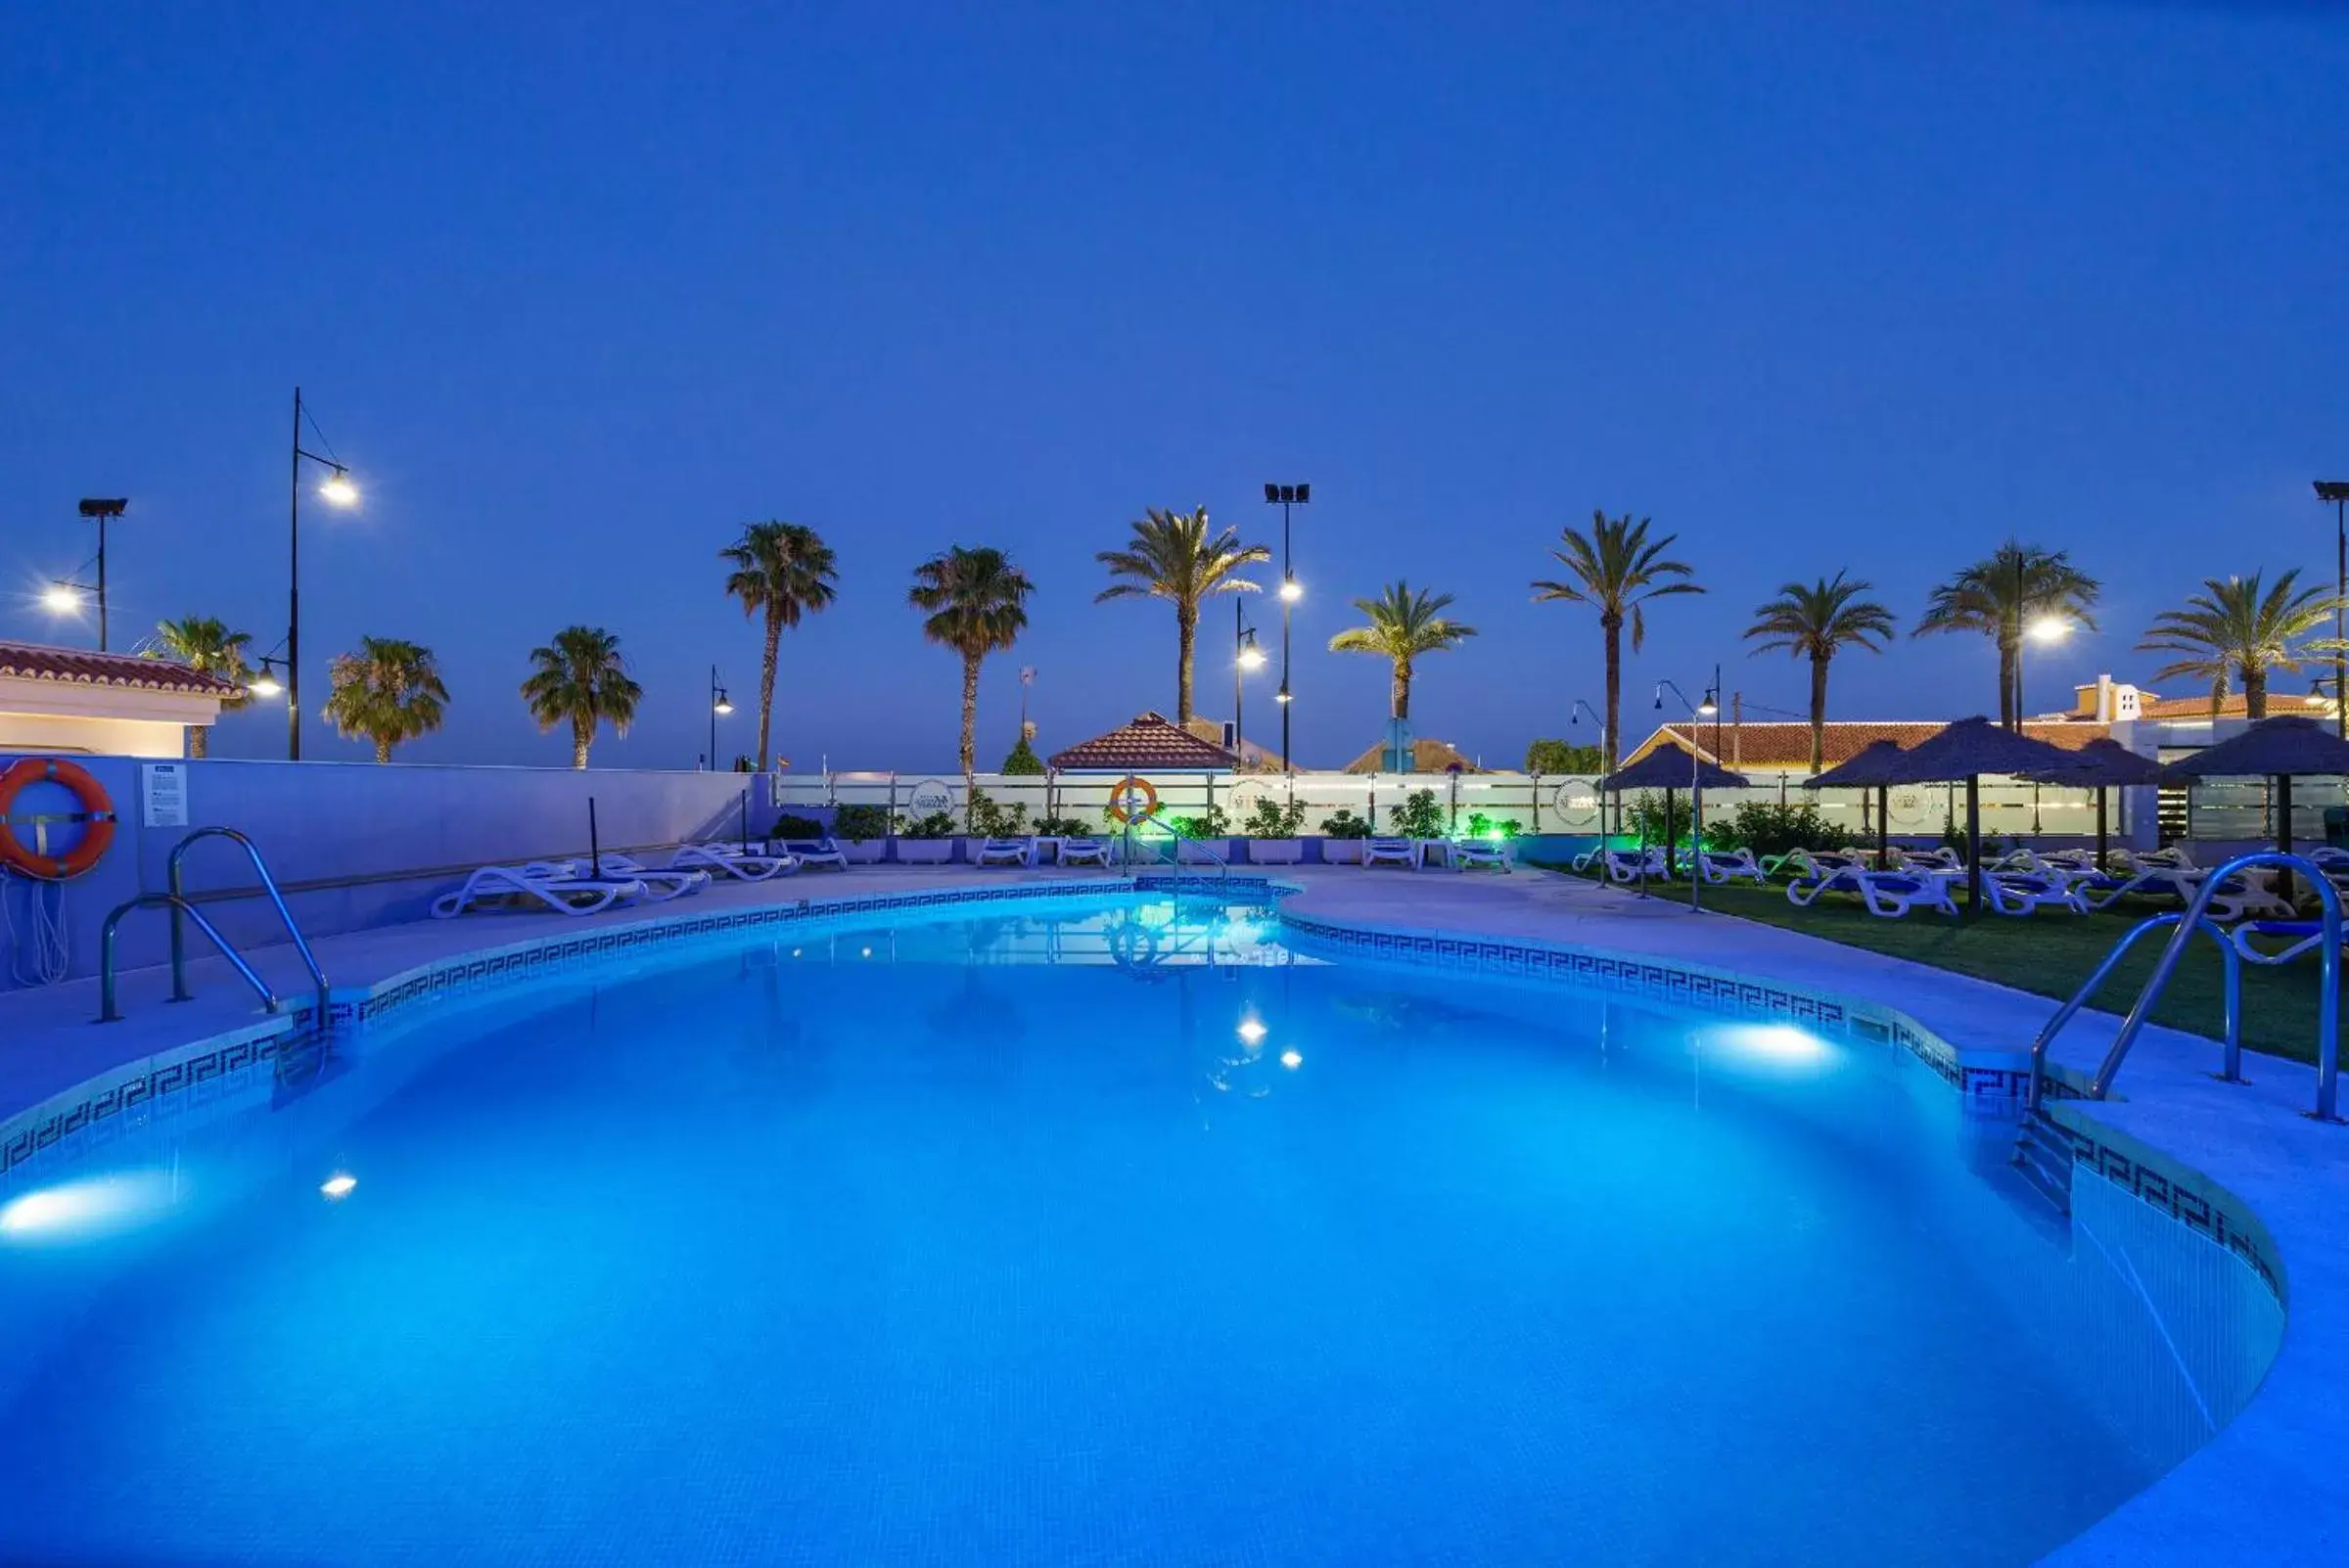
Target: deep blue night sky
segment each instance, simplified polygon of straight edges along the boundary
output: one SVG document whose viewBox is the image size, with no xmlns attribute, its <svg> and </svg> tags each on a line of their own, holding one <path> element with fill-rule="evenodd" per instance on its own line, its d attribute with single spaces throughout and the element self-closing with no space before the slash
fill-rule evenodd
<svg viewBox="0 0 2349 1568">
<path fill-rule="evenodd" d="M 1418 727 L 1504 764 L 1599 686 L 1593 616 L 1528 600 L 1560 525 L 1629 508 L 1675 531 L 1712 595 L 1666 602 L 1627 681 L 1627 729 L 1644 729 L 1654 677 L 1699 686 L 1718 658 L 1751 704 L 1802 707 L 1801 667 L 1744 655 L 1736 634 L 1780 579 L 1852 568 L 1909 622 L 1932 580 L 2017 531 L 2107 578 L 2104 633 L 2034 663 L 2035 707 L 2101 669 L 2142 674 L 2137 632 L 2206 575 L 2331 565 L 2332 530 L 2308 482 L 2349 474 L 2349 17 L 2336 8 L 2097 5 L 1930 7 L 733 7 L 15 5 L 0 23 L 0 634 L 70 640 L 30 595 L 88 552 L 78 496 L 132 496 L 114 560 L 116 625 L 214 613 L 273 643 L 283 630 L 287 419 L 296 383 L 369 494 L 355 519 L 309 512 L 303 619 L 313 707 L 328 655 L 368 631 L 434 645 L 455 694 L 449 728 L 403 758 L 562 763 L 569 741 L 531 729 L 515 695 L 530 646 L 577 619 L 619 630 L 649 692 L 643 722 L 600 762 L 688 766 L 704 744 L 707 665 L 750 694 L 758 638 L 720 592 L 716 549 L 757 517 L 813 524 L 840 552 L 841 601 L 786 641 L 776 742 L 798 766 L 950 764 L 959 681 L 902 599 L 911 566 L 950 541 L 1006 546 L 1040 583 L 1029 640 L 988 669 L 982 765 L 1008 747 L 1024 662 L 1047 751 L 1173 699 L 1173 615 L 1160 605 L 1093 604 L 1099 550 L 1146 506 L 1199 505 L 1270 539 L 1266 479 L 1315 485 L 1300 524 L 1299 759 L 1331 765 L 1374 740 L 1385 710 L 1384 666 L 1319 651 L 1353 598 L 1399 575 L 1455 592 L 1483 638 L 1421 669 Z M 1940 638 L 1838 667 L 1839 716 L 1947 716 L 1995 703 L 1989 645 Z M 1228 600 L 1212 610 L 1199 668 L 1204 711 L 1229 707 Z M 216 732 L 221 754 L 275 755 L 283 718 L 265 711 Z M 318 731 L 312 756 L 366 755 Z M 720 747 L 749 749 L 747 703 Z M 1270 680 L 1249 707 L 1268 733 Z"/>
</svg>

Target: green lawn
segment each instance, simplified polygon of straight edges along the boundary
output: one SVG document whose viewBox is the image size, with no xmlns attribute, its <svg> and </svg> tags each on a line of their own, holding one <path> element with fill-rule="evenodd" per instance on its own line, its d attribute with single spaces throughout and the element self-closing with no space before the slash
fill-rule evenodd
<svg viewBox="0 0 2349 1568">
<path fill-rule="evenodd" d="M 1873 916 L 1855 899 L 1832 895 L 1806 908 L 1789 904 L 1782 889 L 1741 886 L 1704 888 L 1701 901 L 1715 910 L 2058 998 L 2069 996 L 2133 922 L 2163 907 L 2156 905 L 2085 917 L 2043 912 L 2024 919 L 1996 916 L 1958 920 L 1918 912 L 1896 920 Z M 2305 1061 L 2315 1060 L 2319 960 L 2312 954 L 2280 969 L 2246 965 L 2243 974 L 2243 1037 L 2245 1047 Z M 2154 1021 L 2217 1038 L 2222 1035 L 2222 960 L 2211 943 L 2198 938 L 2166 991 Z M 2170 933 L 2163 931 L 2142 939 L 2094 1002 L 2109 1011 L 2124 1012 L 2145 980 Z M 1685 882 L 1648 885 L 1656 896 L 1687 900 Z"/>
</svg>

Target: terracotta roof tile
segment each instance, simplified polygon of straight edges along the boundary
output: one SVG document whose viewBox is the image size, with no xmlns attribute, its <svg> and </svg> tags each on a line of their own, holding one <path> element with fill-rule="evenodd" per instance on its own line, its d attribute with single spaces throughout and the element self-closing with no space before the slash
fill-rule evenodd
<svg viewBox="0 0 2349 1568">
<path fill-rule="evenodd" d="M 1750 770 L 1808 770 L 1810 758 L 1810 726 L 1803 722 L 1751 722 L 1721 724 L 1718 735 L 1719 758 L 1713 755 L 1717 732 L 1711 722 L 1666 724 L 1623 761 L 1627 767 L 1670 736 L 1723 766 Z M 1891 740 L 1905 750 L 1914 747 L 1947 727 L 1940 721 L 1890 722 L 1829 721 L 1822 731 L 1824 765 L 1834 768 L 1876 741 Z M 2073 720 L 2026 721 L 2025 734 L 2066 750 L 2076 750 L 2108 733 L 2108 725 Z"/>
<path fill-rule="evenodd" d="M 1145 713 L 1129 723 L 1053 755 L 1048 764 L 1058 771 L 1136 772 L 1151 770 L 1223 770 L 1232 768 L 1236 761 L 1232 752 L 1194 735 L 1155 713 Z"/>
<path fill-rule="evenodd" d="M 182 692 L 224 698 L 237 696 L 243 689 L 231 681 L 165 660 L 128 654 L 104 653 L 0 640 L 0 676 L 73 684 Z"/>
<path fill-rule="evenodd" d="M 1455 766 L 1463 773 L 1480 772 L 1472 761 L 1449 743 L 1434 739 L 1418 738 L 1412 741 L 1412 771 L 1419 773 L 1439 773 L 1448 771 Z M 1388 748 L 1384 742 L 1374 745 L 1348 764 L 1344 771 L 1351 774 L 1368 774 L 1385 771 L 1383 763 Z"/>
</svg>

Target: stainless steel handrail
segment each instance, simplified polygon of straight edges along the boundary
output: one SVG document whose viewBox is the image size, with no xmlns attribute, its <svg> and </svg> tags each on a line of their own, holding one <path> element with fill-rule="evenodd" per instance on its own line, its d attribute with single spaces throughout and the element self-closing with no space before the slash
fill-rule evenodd
<svg viewBox="0 0 2349 1568">
<path fill-rule="evenodd" d="M 102 926 L 102 1011 L 98 1023 L 119 1022 L 122 1016 L 116 1004 L 116 976 L 115 953 L 117 928 L 124 917 L 137 908 L 168 904 L 176 916 L 185 913 L 262 998 L 266 1010 L 273 1014 L 280 1010 L 280 998 L 200 910 L 176 894 L 143 894 L 113 909 Z M 175 989 L 178 982 L 175 960 Z"/>
<path fill-rule="evenodd" d="M 2087 1003 L 2143 934 L 2159 927 L 2184 925 L 2189 917 L 2181 911 L 2154 915 L 2136 924 L 2117 942 L 2088 979 L 2044 1026 L 2031 1047 L 2032 1072 L 2028 1101 L 2029 1110 L 2038 1111 L 2044 1098 L 2045 1063 L 2053 1038 Z M 2225 1029 L 2224 1070 L 2218 1075 L 2222 1081 L 2240 1082 L 2240 958 L 2235 948 L 2219 926 L 2204 917 L 2196 919 L 2196 928 L 2208 932 L 2225 958 L 2224 1023 Z"/>
<path fill-rule="evenodd" d="M 2176 928 L 2089 1084 L 2089 1097 L 2102 1100 L 2197 929 L 2211 928 L 2205 910 L 2222 886 L 2233 878 L 2251 869 L 2278 868 L 2297 874 L 2318 892 L 2322 937 L 2317 1096 L 2313 1117 L 2323 1121 L 2338 1121 L 2339 992 L 2343 913 L 2339 893 L 2312 860 L 2282 852 L 2264 851 L 2234 857 L 2211 871 L 2198 887 L 2184 913 L 2158 918 L 2176 922 Z M 2120 950 L 2155 922 L 2148 920 L 2126 936 L 2083 992 L 2064 1006 L 2034 1044 L 2030 1102 L 2034 1109 L 2040 1104 L 2045 1055 L 2056 1030 L 2078 1010 L 2087 992 L 2111 968 Z M 2231 942 L 2221 941 L 2229 955 L 2229 1015 L 2239 1022 L 2239 954 Z M 2227 1078 L 2239 1078 L 2239 1041 L 2230 1041 Z"/>
<path fill-rule="evenodd" d="M 1185 831 L 1170 817 L 1155 811 L 1137 821 L 1128 819 L 1125 824 L 1126 863 L 1132 864 L 1132 847 L 1136 836 L 1134 830 L 1142 822 L 1154 822 L 1178 843 L 1188 843 L 1200 849 L 1219 869 L 1220 877 L 1227 880 L 1230 868 L 1227 856 L 1218 851 L 1206 840 Z M 1179 870 L 1185 864 L 1178 849 L 1168 863 Z"/>
<path fill-rule="evenodd" d="M 167 882 L 173 904 L 170 938 L 173 1000 L 192 999 L 185 983 L 183 938 L 178 916 L 184 908 L 193 912 L 183 886 L 183 862 L 192 846 L 205 839 L 216 837 L 230 840 L 245 851 L 264 892 L 280 915 L 292 943 L 313 981 L 317 997 L 316 1026 L 323 1032 L 331 1026 L 330 986 L 313 952 L 295 922 L 278 887 L 253 842 L 241 831 L 223 826 L 207 826 L 187 834 L 171 851 L 167 862 Z"/>
</svg>

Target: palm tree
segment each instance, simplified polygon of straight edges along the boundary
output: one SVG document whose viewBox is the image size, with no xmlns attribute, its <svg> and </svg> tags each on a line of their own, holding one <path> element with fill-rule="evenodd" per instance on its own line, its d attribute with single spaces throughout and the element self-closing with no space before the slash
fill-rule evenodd
<svg viewBox="0 0 2349 1568">
<path fill-rule="evenodd" d="M 1392 661 L 1391 713 L 1396 719 L 1407 718 L 1415 659 L 1422 654 L 1450 650 L 1478 633 L 1476 628 L 1445 617 L 1440 613 L 1453 602 L 1453 595 L 1410 590 L 1406 581 L 1397 580 L 1378 599 L 1356 599 L 1353 606 L 1366 617 L 1368 624 L 1343 630 L 1330 639 L 1329 651 L 1354 651 L 1379 655 Z"/>
<path fill-rule="evenodd" d="M 768 765 L 772 709 L 780 634 L 785 627 L 799 625 L 805 614 L 821 611 L 835 599 L 837 572 L 834 552 L 811 528 L 779 520 L 747 525 L 740 540 L 718 552 L 735 568 L 726 580 L 726 592 L 740 601 L 747 615 L 764 614 L 758 747 L 758 767 Z"/>
<path fill-rule="evenodd" d="M 1605 771 L 1614 771 L 1620 751 L 1619 721 L 1622 634 L 1628 618 L 1635 654 L 1644 645 L 1644 602 L 1667 595 L 1706 591 L 1692 581 L 1692 568 L 1664 554 L 1678 539 L 1674 533 L 1649 541 L 1650 519 L 1609 518 L 1595 510 L 1589 534 L 1568 526 L 1560 530 L 1563 547 L 1550 553 L 1570 574 L 1566 580 L 1535 580 L 1535 600 L 1587 603 L 1598 609 L 1604 639 Z"/>
<path fill-rule="evenodd" d="M 377 763 L 389 762 L 393 745 L 440 729 L 448 695 L 431 650 L 406 640 L 362 637 L 358 651 L 336 656 L 330 666 L 331 692 L 322 710 L 323 715 L 345 738 L 365 737 L 373 742 Z"/>
<path fill-rule="evenodd" d="M 930 612 L 923 625 L 927 639 L 957 651 L 962 656 L 963 681 L 959 760 L 964 774 L 974 771 L 976 709 L 982 661 L 989 652 L 1009 650 L 1027 624 L 1026 601 L 1034 583 L 1000 549 L 953 547 L 917 567 L 908 599 L 913 608 Z"/>
<path fill-rule="evenodd" d="M 249 707 L 254 699 L 247 688 L 253 676 L 245 655 L 252 636 L 245 632 L 230 632 L 219 619 L 194 616 L 159 623 L 156 633 L 161 654 L 196 670 L 231 680 L 240 690 L 219 703 L 220 712 L 234 712 Z M 189 756 L 200 761 L 207 755 L 208 728 L 199 725 L 189 730 Z"/>
<path fill-rule="evenodd" d="M 1823 769 L 1823 743 L 1829 666 L 1836 654 L 1847 645 L 1880 653 L 1897 631 L 1890 611 L 1878 601 L 1864 597 L 1873 585 L 1839 572 L 1833 579 L 1822 578 L 1809 585 L 1793 580 L 1780 585 L 1778 598 L 1759 606 L 1744 637 L 1759 641 L 1757 651 L 1784 650 L 1811 663 L 1810 725 L 1811 737 L 1810 770 L 1815 776 Z"/>
<path fill-rule="evenodd" d="M 1974 632 L 1995 637 L 2000 652 L 2001 721 L 2011 729 L 2020 726 L 2023 703 L 2019 677 L 2021 641 L 2027 629 L 2041 620 L 2057 620 L 2095 630 L 2092 610 L 2100 593 L 2100 582 L 2070 565 L 2068 553 L 2023 545 L 2011 538 L 1987 559 L 1968 566 L 1930 592 L 1926 612 L 1911 635 L 1944 632 Z"/>
<path fill-rule="evenodd" d="M 587 768 L 590 745 L 600 723 L 610 722 L 619 736 L 624 737 L 643 694 L 640 684 L 629 676 L 616 635 L 600 627 L 574 625 L 556 632 L 548 645 L 531 650 L 532 671 L 519 689 L 542 733 L 567 720 L 573 729 L 575 768 Z"/>
<path fill-rule="evenodd" d="M 2185 656 L 2154 672 L 2154 680 L 2188 674 L 2210 681 L 2212 715 L 2216 716 L 2234 682 L 2239 678 L 2250 719 L 2266 717 L 2268 672 L 2272 668 L 2297 671 L 2302 652 L 2295 641 L 2321 626 L 2333 614 L 2335 598 L 2321 587 L 2295 591 L 2297 569 L 2284 572 L 2263 592 L 2261 575 L 2205 580 L 2204 591 L 2188 597 L 2186 608 L 2160 615 L 2138 646 L 2141 651 L 2171 651 Z"/>
<path fill-rule="evenodd" d="M 1260 591 L 1257 583 L 1234 576 L 1243 567 L 1271 559 L 1266 545 L 1241 545 L 1236 528 L 1228 527 L 1211 538 L 1206 507 L 1185 514 L 1149 509 L 1144 519 L 1131 524 L 1132 536 L 1126 549 L 1099 552 L 1096 558 L 1118 581 L 1096 595 L 1096 602 L 1125 597 L 1147 596 L 1172 600 L 1177 617 L 1178 644 L 1177 724 L 1188 722 L 1193 711 L 1193 659 L 1201 600 L 1214 592 Z"/>
</svg>

